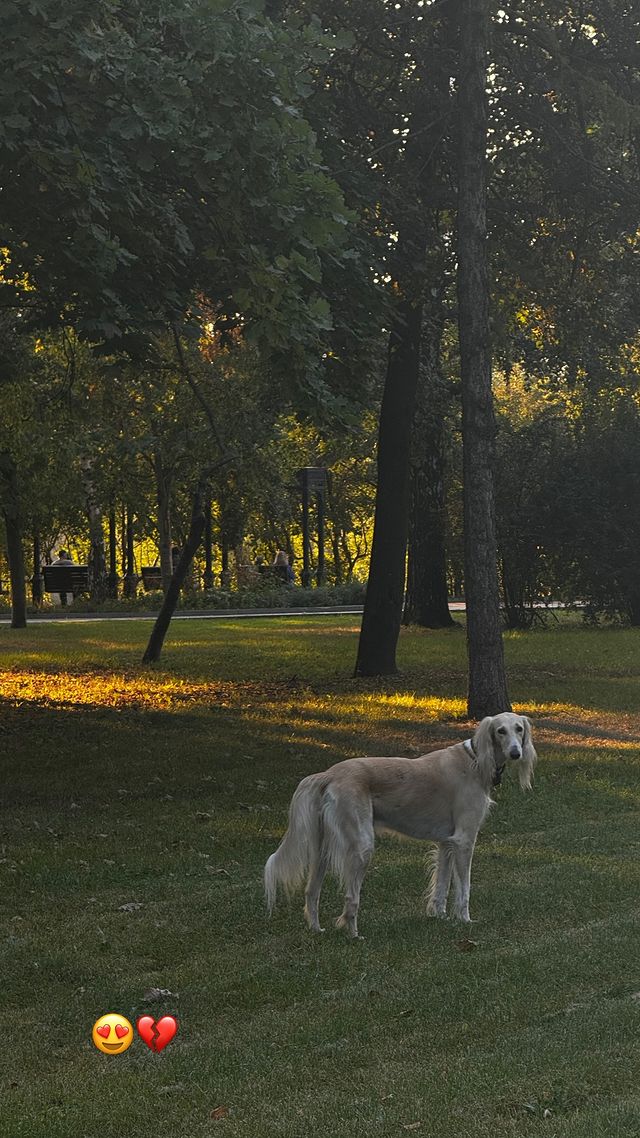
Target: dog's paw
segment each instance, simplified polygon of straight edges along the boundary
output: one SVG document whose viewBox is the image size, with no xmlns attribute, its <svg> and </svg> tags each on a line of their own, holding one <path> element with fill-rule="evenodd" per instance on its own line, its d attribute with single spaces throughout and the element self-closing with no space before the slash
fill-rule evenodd
<svg viewBox="0 0 640 1138">
<path fill-rule="evenodd" d="M 439 919 L 446 919 L 447 915 L 445 907 L 437 907 L 430 903 L 427 907 L 426 912 L 427 916 Z"/>
</svg>

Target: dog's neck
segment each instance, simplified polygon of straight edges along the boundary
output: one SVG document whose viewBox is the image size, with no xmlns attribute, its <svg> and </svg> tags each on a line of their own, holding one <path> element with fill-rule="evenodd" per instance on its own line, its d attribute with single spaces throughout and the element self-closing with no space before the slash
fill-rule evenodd
<svg viewBox="0 0 640 1138">
<path fill-rule="evenodd" d="M 500 766 L 494 757 L 495 766 L 492 781 L 492 787 L 496 787 L 500 786 L 505 765 L 504 761 Z M 475 766 L 477 767 L 477 757 L 473 745 L 473 739 L 469 738 L 462 743 L 473 761 Z"/>
</svg>

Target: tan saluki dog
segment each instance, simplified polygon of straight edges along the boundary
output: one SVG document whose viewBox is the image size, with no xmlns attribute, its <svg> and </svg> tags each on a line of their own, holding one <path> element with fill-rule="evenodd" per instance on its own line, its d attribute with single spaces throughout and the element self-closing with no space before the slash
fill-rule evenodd
<svg viewBox="0 0 640 1138">
<path fill-rule="evenodd" d="M 374 849 L 374 832 L 387 831 L 436 843 L 427 912 L 444 918 L 452 876 L 455 881 L 455 917 L 469 922 L 470 869 L 477 835 L 491 805 L 490 789 L 499 783 L 507 761 L 517 762 L 521 788 L 530 789 L 536 756 L 531 737 L 531 724 L 526 717 L 509 712 L 482 719 L 472 738 L 418 758 L 382 757 L 351 758 L 303 779 L 295 791 L 289 810 L 289 826 L 277 851 L 267 860 L 264 875 L 267 906 L 271 913 L 279 886 L 289 893 L 301 885 L 306 875 L 304 914 L 311 931 L 321 932 L 318 911 L 320 893 L 327 870 L 337 875 L 345 890 L 344 910 L 335 923 L 356 938 L 361 886 Z"/>
</svg>

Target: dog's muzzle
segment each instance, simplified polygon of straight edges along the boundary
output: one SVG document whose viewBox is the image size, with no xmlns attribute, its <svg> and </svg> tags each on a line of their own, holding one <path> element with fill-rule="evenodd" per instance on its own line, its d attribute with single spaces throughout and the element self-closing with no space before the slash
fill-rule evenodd
<svg viewBox="0 0 640 1138">
<path fill-rule="evenodd" d="M 509 751 L 509 757 L 513 760 L 519 760 L 522 756 L 522 750 L 519 745 L 513 744 Z"/>
</svg>

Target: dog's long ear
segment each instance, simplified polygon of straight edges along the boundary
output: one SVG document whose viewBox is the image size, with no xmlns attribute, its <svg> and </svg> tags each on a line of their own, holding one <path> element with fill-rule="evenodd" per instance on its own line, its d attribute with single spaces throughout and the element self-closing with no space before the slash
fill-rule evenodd
<svg viewBox="0 0 640 1138">
<path fill-rule="evenodd" d="M 518 764 L 518 770 L 520 785 L 523 790 L 531 789 L 534 766 L 537 760 L 537 755 L 532 743 L 532 733 L 531 724 L 528 718 L 523 716 L 522 718 L 525 726 L 525 732 L 523 744 L 523 752 L 522 757 Z"/>
<path fill-rule="evenodd" d="M 483 781 L 491 784 L 495 771 L 494 748 L 494 740 L 492 728 L 493 717 L 487 716 L 480 723 L 473 736 L 473 748 Z"/>
</svg>

